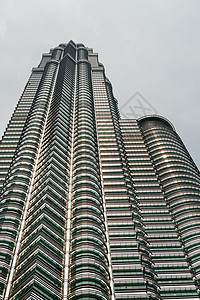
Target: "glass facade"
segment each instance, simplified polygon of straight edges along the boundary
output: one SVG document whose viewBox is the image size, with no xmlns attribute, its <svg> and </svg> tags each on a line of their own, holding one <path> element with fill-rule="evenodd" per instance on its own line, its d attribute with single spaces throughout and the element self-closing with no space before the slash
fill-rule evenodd
<svg viewBox="0 0 200 300">
<path fill-rule="evenodd" d="M 104 67 L 98 60 L 98 55 L 82 44 L 76 44 L 71 41 L 67 44 L 62 44 L 43 55 L 39 66 L 33 70 L 0 143 L 0 188 L 1 192 L 0 217 L 0 299 L 108 299 L 161 299 L 165 300 L 184 299 L 199 299 L 200 285 L 199 227 L 200 173 L 173 127 L 166 119 L 158 116 L 148 116 L 135 120 L 120 119 L 117 102 L 113 95 L 111 84 L 105 75 Z"/>
</svg>

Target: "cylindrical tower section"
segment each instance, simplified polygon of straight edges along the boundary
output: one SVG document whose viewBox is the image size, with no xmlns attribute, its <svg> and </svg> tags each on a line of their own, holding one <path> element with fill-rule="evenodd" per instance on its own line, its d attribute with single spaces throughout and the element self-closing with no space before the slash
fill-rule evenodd
<svg viewBox="0 0 200 300">
<path fill-rule="evenodd" d="M 52 53 L 52 59 L 59 60 L 61 59 L 63 51 L 62 47 L 58 47 L 54 48 L 54 49 Z"/>
<path fill-rule="evenodd" d="M 81 47 L 78 52 L 77 89 L 75 122 L 73 171 L 73 185 L 72 208 L 72 216 L 71 223 L 72 225 L 70 254 L 69 299 L 79 299 L 79 297 L 83 299 L 110 299 L 109 275 L 108 270 L 106 241 L 105 230 L 101 191 L 99 176 L 99 165 L 97 151 L 97 146 L 95 120 L 91 83 L 91 73 L 90 64 L 86 59 L 86 50 Z"/>
<path fill-rule="evenodd" d="M 78 47 L 78 60 L 84 59 L 88 60 L 88 52 L 86 48 L 81 44 L 79 44 Z"/>
<path fill-rule="evenodd" d="M 193 278 L 198 286 L 200 286 L 200 258 L 199 254 L 200 248 L 200 236 L 199 232 L 200 228 L 200 174 L 197 168 L 180 138 L 170 123 L 164 118 L 157 116 L 148 116 L 138 120 L 146 145 L 159 179 L 168 206 L 177 229 L 177 231 L 189 265 L 194 276 Z"/>
</svg>

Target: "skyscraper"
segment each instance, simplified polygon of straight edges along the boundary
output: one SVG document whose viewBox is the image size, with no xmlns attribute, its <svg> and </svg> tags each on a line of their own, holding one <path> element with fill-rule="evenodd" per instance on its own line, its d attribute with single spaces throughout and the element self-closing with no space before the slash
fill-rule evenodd
<svg viewBox="0 0 200 300">
<path fill-rule="evenodd" d="M 184 299 L 200 299 L 200 175 L 198 170 L 171 123 L 161 116 L 145 116 L 139 119 L 120 119 L 117 102 L 113 95 L 111 84 L 106 77 L 103 65 L 99 63 L 97 54 L 82 44 L 76 44 L 71 41 L 67 44 L 62 44 L 43 55 L 39 66 L 33 70 L 4 134 L 0 144 L 0 186 L 1 190 L 0 221 L 0 277 L 1 299 L 105 299 L 161 299 L 165 300 Z"/>
</svg>

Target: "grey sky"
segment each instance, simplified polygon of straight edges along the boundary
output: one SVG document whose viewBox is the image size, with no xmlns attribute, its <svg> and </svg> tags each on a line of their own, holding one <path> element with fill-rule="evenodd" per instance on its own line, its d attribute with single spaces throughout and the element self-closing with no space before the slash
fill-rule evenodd
<svg viewBox="0 0 200 300">
<path fill-rule="evenodd" d="M 155 107 L 159 114 L 164 116 L 172 122 L 198 166 L 200 167 L 199 135 L 200 129 L 200 14 L 200 0 L 126 0 L 122 1 L 114 0 L 27 0 L 7 0 L 1 2 L 0 21 L 0 44 L 1 48 L 0 63 L 1 68 L 0 77 L 1 106 L 0 115 L 0 134 L 1 136 L 11 115 L 33 67 L 38 65 L 42 53 L 63 42 L 67 43 L 71 38 L 76 42 L 81 42 L 98 52 L 100 61 L 104 64 L 107 76 L 112 83 L 115 96 L 119 101 L 119 107 L 123 105 L 137 90 Z"/>
</svg>

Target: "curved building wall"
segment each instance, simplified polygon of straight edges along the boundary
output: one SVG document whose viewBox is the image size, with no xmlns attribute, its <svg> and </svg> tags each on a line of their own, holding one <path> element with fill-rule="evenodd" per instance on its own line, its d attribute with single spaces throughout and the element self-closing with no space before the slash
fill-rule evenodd
<svg viewBox="0 0 200 300">
<path fill-rule="evenodd" d="M 193 274 L 193 278 L 197 286 L 200 286 L 200 258 L 199 254 L 200 248 L 200 237 L 199 233 L 200 227 L 200 174 L 196 166 L 192 160 L 188 152 L 177 134 L 166 120 L 160 118 L 152 117 L 139 120 L 139 124 L 143 135 L 144 140 L 153 164 L 165 197 L 167 205 L 169 209 L 185 254 L 190 269 Z"/>
<path fill-rule="evenodd" d="M 183 299 L 199 299 L 196 289 L 181 243 L 168 206 L 156 174 L 155 170 L 148 152 L 140 129 L 136 120 L 120 120 L 120 125 L 125 148 L 126 155 L 129 163 L 131 175 L 141 216 L 144 226 L 145 233 L 152 264 L 152 269 L 151 274 L 155 276 L 160 297 L 160 299 L 176 299 L 177 296 Z M 150 269 L 145 267 L 146 276 L 149 286 L 151 282 L 149 277 Z M 143 248 L 143 252 L 142 259 L 145 259 Z"/>
</svg>

